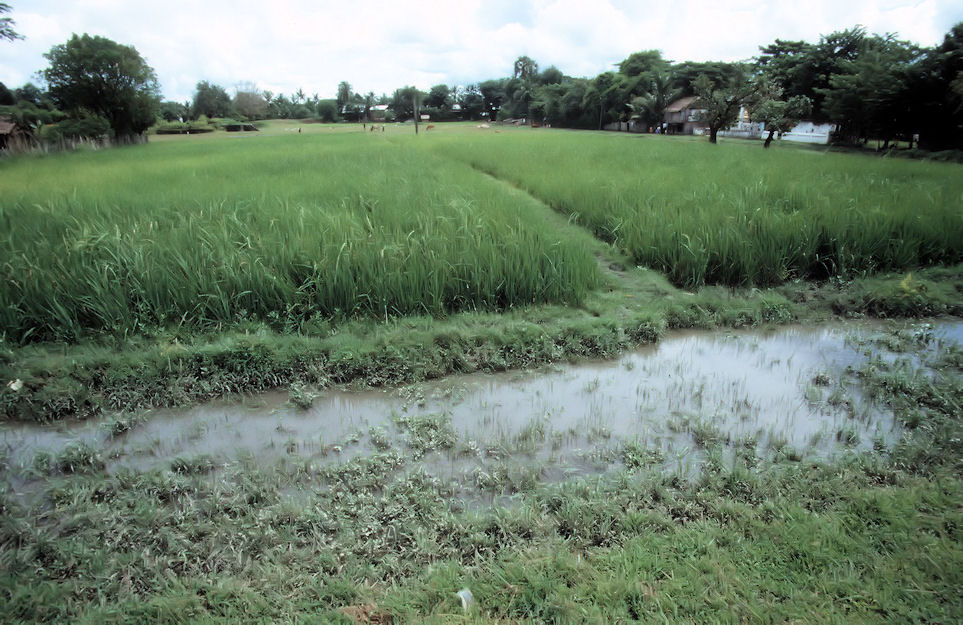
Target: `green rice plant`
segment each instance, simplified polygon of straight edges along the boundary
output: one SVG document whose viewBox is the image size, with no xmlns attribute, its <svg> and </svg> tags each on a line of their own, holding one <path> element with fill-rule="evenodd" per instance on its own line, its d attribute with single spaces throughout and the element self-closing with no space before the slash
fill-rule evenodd
<svg viewBox="0 0 963 625">
<path fill-rule="evenodd" d="M 16 341 L 69 340 L 100 333 L 139 334 L 160 327 L 218 328 L 251 320 L 265 321 L 280 330 L 297 331 L 322 319 L 362 316 L 382 318 L 416 314 L 442 315 L 463 310 L 501 310 L 534 303 L 578 303 L 598 282 L 598 267 L 582 243 L 547 226 L 535 201 L 522 201 L 499 184 L 461 165 L 403 144 L 359 143 L 356 137 L 340 136 L 310 145 L 281 136 L 249 143 L 170 144 L 6 162 L 0 186 L 0 329 Z"/>
<path fill-rule="evenodd" d="M 664 272 L 675 284 L 692 288 L 709 283 L 767 286 L 795 278 L 816 279 L 853 276 L 868 272 L 904 270 L 920 266 L 957 263 L 963 260 L 963 213 L 959 211 L 963 190 L 961 166 L 932 163 L 909 164 L 890 160 L 795 149 L 753 150 L 743 143 L 712 146 L 705 143 L 648 136 L 633 139 L 577 133 L 516 133 L 504 136 L 484 135 L 438 143 L 436 150 L 521 187 L 626 252 L 638 263 Z"/>
</svg>

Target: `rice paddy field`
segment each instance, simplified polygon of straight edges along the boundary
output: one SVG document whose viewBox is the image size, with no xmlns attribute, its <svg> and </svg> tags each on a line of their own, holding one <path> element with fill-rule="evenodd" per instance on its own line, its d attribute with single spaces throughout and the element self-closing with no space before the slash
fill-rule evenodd
<svg viewBox="0 0 963 625">
<path fill-rule="evenodd" d="M 688 138 L 449 124 L 415 135 L 411 125 L 393 124 L 373 132 L 353 126 L 269 122 L 257 133 L 159 137 L 142 146 L 0 159 L 0 608 L 0 622 L 317 623 L 946 623 L 963 621 L 963 510 L 963 170 L 960 165 L 899 160 L 733 140 L 714 146 Z"/>
</svg>

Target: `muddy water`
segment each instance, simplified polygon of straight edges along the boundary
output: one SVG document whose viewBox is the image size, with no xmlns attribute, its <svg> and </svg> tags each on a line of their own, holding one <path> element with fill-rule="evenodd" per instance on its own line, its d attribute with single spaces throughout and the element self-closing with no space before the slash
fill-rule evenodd
<svg viewBox="0 0 963 625">
<path fill-rule="evenodd" d="M 760 455 L 776 450 L 790 450 L 796 457 L 821 457 L 894 443 L 900 433 L 892 412 L 863 395 L 845 372 L 870 356 L 858 339 L 880 329 L 864 324 L 755 332 L 678 334 L 612 361 L 566 365 L 536 372 L 459 376 L 406 388 L 361 392 L 337 389 L 324 390 L 307 411 L 291 407 L 286 393 L 267 394 L 235 403 L 216 403 L 185 410 L 157 410 L 135 415 L 141 421 L 127 434 L 111 437 L 106 422 L 41 427 L 15 424 L 0 424 L 0 455 L 14 471 L 28 468 L 39 451 L 55 454 L 71 441 L 86 441 L 107 459 L 108 470 L 169 468 L 174 458 L 192 459 L 202 455 L 217 465 L 245 460 L 269 467 L 281 460 L 321 466 L 384 450 L 397 450 L 434 473 L 461 483 L 483 481 L 500 472 L 522 480 L 534 465 L 539 479 L 555 479 L 568 474 L 603 471 L 626 462 L 626 449 L 644 450 L 652 461 L 671 470 L 685 471 L 699 465 L 706 448 L 750 448 Z M 963 322 L 936 322 L 931 333 L 944 342 L 963 343 Z"/>
</svg>

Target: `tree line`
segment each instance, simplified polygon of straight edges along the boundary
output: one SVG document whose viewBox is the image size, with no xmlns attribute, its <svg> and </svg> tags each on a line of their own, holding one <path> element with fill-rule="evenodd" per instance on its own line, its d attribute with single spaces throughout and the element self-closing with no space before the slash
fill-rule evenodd
<svg viewBox="0 0 963 625">
<path fill-rule="evenodd" d="M 535 60 L 524 55 L 515 60 L 510 75 L 467 85 L 435 85 L 425 92 L 411 86 L 398 87 L 392 94 L 357 93 L 346 80 L 337 85 L 335 98 L 323 99 L 316 93 L 274 94 L 248 82 L 237 84 L 232 92 L 209 81 L 198 81 L 192 100 L 185 102 L 162 101 L 155 74 L 135 49 L 98 36 L 76 35 L 44 55 L 51 65 L 42 71 L 46 90 L 29 83 L 11 91 L 0 82 L 0 113 L 22 127 L 51 136 L 128 136 L 142 133 L 159 120 L 182 123 L 205 118 L 264 119 L 268 118 L 315 119 L 322 121 L 406 120 L 417 114 L 428 114 L 433 121 L 522 119 L 558 127 L 600 129 L 616 121 L 643 131 L 661 126 L 667 106 L 681 97 L 695 96 L 711 141 L 743 111 L 770 130 L 766 146 L 776 132 L 785 132 L 801 119 L 836 124 L 835 142 L 855 144 L 877 139 L 884 147 L 901 140 L 929 150 L 963 149 L 963 26 L 962 22 L 951 29 L 938 46 L 922 47 L 889 34 L 870 34 L 860 26 L 824 35 L 816 43 L 775 39 L 748 62 L 671 62 L 655 49 L 632 53 L 612 70 L 590 78 L 569 76 L 553 66 L 542 69 Z M 16 39 L 8 17 L 0 38 Z M 0 13 L 10 8 L 0 2 Z"/>
</svg>

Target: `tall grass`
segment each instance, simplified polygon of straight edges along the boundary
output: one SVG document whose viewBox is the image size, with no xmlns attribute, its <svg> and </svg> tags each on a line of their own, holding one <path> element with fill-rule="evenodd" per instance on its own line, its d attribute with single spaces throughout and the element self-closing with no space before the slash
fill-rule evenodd
<svg viewBox="0 0 963 625">
<path fill-rule="evenodd" d="M 521 186 L 556 209 L 575 217 L 599 236 L 628 252 L 636 262 L 665 272 L 675 284 L 691 287 L 709 283 L 770 286 L 794 278 L 816 279 L 963 261 L 963 169 L 958 165 L 910 162 L 788 148 L 767 150 L 747 141 L 718 145 L 657 136 L 623 137 L 533 131 L 495 134 L 476 133 L 473 137 L 439 143 L 439 152 Z"/>
<path fill-rule="evenodd" d="M 138 332 L 147 327 L 181 324 L 208 328 L 254 318 L 289 327 L 317 317 L 442 314 L 469 309 L 499 310 L 535 302 L 577 303 L 598 279 L 596 263 L 580 243 L 546 227 L 535 202 L 521 202 L 496 182 L 483 178 L 466 166 L 373 137 L 282 137 L 188 144 L 168 144 L 0 163 L 0 329 L 15 340 L 73 340 L 93 332 Z"/>
</svg>

